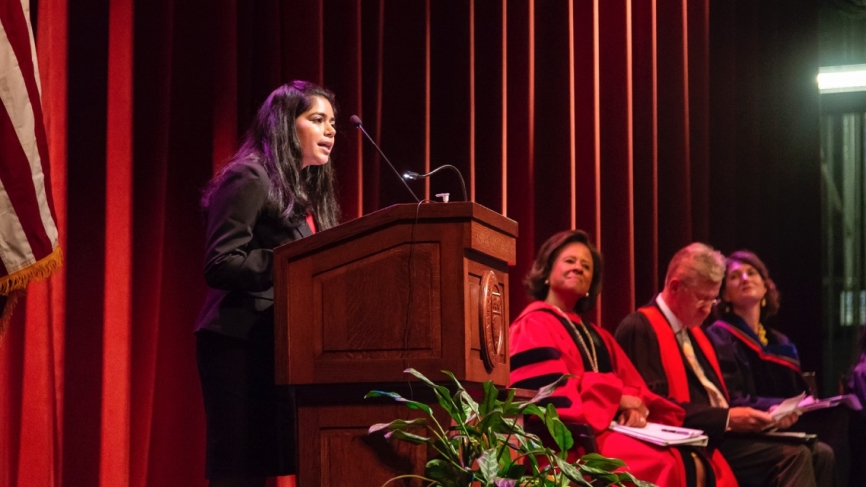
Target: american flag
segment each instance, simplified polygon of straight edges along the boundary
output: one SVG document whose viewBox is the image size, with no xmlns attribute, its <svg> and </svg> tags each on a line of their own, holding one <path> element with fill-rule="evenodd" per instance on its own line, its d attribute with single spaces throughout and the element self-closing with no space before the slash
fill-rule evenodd
<svg viewBox="0 0 866 487">
<path fill-rule="evenodd" d="M 29 282 L 47 277 L 62 264 L 62 256 L 58 243 L 58 235 L 49 179 L 48 151 L 40 99 L 41 91 L 33 31 L 30 22 L 30 0 L 0 0 L 0 338 L 4 332 L 16 300 L 22 295 Z"/>
</svg>

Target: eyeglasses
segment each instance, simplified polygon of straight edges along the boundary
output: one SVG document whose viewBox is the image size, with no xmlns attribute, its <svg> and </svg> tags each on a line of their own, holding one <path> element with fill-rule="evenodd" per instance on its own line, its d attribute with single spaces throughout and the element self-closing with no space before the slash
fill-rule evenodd
<svg viewBox="0 0 866 487">
<path fill-rule="evenodd" d="M 709 304 L 713 306 L 718 304 L 721 300 L 717 297 L 711 298 L 702 298 L 697 295 L 686 283 L 681 281 L 682 285 L 692 296 L 696 301 L 698 307 L 703 307 Z"/>
</svg>

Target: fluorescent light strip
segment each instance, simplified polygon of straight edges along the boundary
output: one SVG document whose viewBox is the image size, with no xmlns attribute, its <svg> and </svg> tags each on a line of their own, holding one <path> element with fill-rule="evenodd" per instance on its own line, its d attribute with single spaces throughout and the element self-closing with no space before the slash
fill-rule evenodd
<svg viewBox="0 0 866 487">
<path fill-rule="evenodd" d="M 821 93 L 838 93 L 847 92 L 866 91 L 866 64 L 861 64 L 857 65 L 819 67 L 818 84 Z"/>
</svg>

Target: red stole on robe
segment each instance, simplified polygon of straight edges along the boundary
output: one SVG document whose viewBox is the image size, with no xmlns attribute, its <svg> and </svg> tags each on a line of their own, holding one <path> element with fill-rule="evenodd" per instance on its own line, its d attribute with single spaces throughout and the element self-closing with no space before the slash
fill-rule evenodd
<svg viewBox="0 0 866 487">
<path fill-rule="evenodd" d="M 680 402 L 690 402 L 690 397 L 684 362 L 681 358 L 679 346 L 671 326 L 660 310 L 654 306 L 646 306 L 638 310 L 647 317 L 657 336 L 660 348 L 662 363 L 668 382 L 668 396 Z M 725 398 L 729 400 L 729 397 L 715 352 L 710 341 L 699 327 L 695 327 L 690 330 L 692 337 L 707 359 L 714 371 L 718 380 Z"/>
<path fill-rule="evenodd" d="M 647 317 L 656 334 L 659 344 L 662 363 L 668 383 L 668 396 L 680 402 L 690 402 L 690 397 L 684 361 L 681 357 L 679 346 L 671 326 L 659 308 L 653 306 L 645 306 L 637 310 Z M 718 487 L 728 487 L 739 485 L 729 465 L 718 449 L 714 449 L 711 455 L 710 462 Z M 715 352 L 709 340 L 700 328 L 692 328 L 692 336 L 706 357 L 718 377 L 722 392 L 727 400 L 729 398 Z"/>
<path fill-rule="evenodd" d="M 744 332 L 740 329 L 724 321 L 718 321 L 715 325 L 722 326 L 745 345 L 754 351 L 758 355 L 760 359 L 784 366 L 794 371 L 798 374 L 802 374 L 798 364 L 793 362 L 793 359 L 779 355 L 772 354 L 764 350 L 762 346 L 756 342 Z"/>
</svg>

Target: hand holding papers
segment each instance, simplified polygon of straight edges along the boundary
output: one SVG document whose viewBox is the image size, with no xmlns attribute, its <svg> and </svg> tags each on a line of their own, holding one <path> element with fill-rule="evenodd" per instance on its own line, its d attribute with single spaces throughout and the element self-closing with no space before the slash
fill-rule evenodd
<svg viewBox="0 0 866 487">
<path fill-rule="evenodd" d="M 805 412 L 843 405 L 852 410 L 858 411 L 862 410 L 862 406 L 856 395 L 852 394 L 845 394 L 823 399 L 816 399 L 811 396 L 807 396 L 799 402 L 797 407 L 801 412 Z"/>
<path fill-rule="evenodd" d="M 786 415 L 792 412 L 796 412 L 800 414 L 811 411 L 843 405 L 853 410 L 858 411 L 862 410 L 862 405 L 856 396 L 852 394 L 846 394 L 824 399 L 817 399 L 804 393 L 787 399 L 768 412 L 777 420 Z"/>
<path fill-rule="evenodd" d="M 846 394 L 824 399 L 816 399 L 811 396 L 806 396 L 805 392 L 801 394 L 787 399 L 778 405 L 770 409 L 769 413 L 777 421 L 790 414 L 795 413 L 799 415 L 811 411 L 844 405 L 853 410 L 858 411 L 862 410 L 862 406 L 857 397 L 852 394 Z"/>
<path fill-rule="evenodd" d="M 769 412 L 776 421 L 777 421 L 791 413 L 799 413 L 798 406 L 802 400 L 807 396 L 805 392 L 799 395 L 786 399 L 777 406 L 770 408 Z"/>
<path fill-rule="evenodd" d="M 615 422 L 612 422 L 609 429 L 643 441 L 663 446 L 678 445 L 707 446 L 708 437 L 701 430 L 679 427 L 669 426 L 656 423 L 648 422 L 645 428 L 631 427 L 620 425 Z"/>
</svg>

